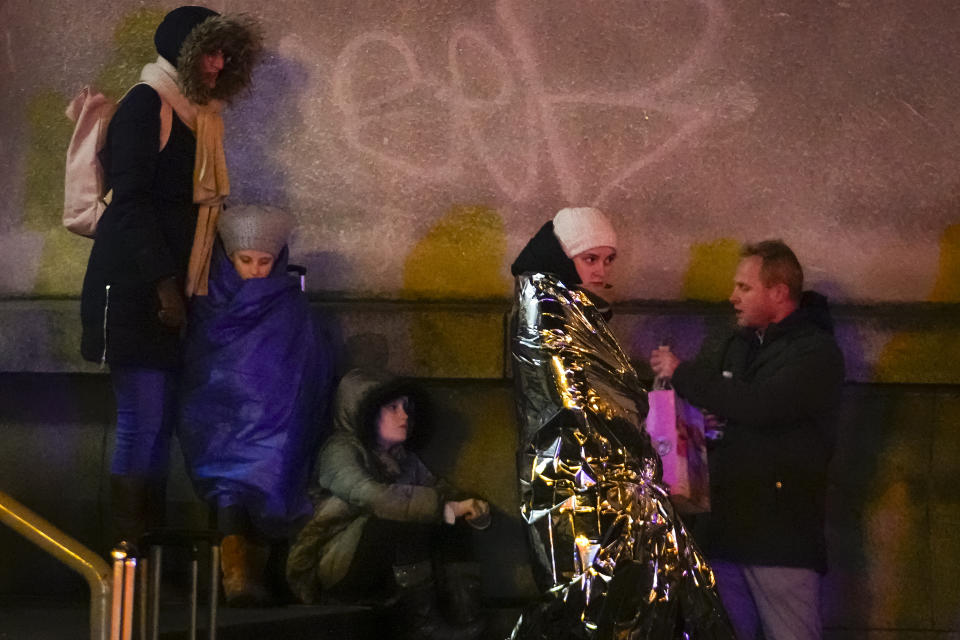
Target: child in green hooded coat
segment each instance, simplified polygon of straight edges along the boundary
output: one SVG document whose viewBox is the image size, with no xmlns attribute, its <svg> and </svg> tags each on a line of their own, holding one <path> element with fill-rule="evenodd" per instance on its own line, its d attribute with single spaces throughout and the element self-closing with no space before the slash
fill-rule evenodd
<svg viewBox="0 0 960 640">
<path fill-rule="evenodd" d="M 490 519 L 489 505 L 479 498 L 454 499 L 452 488 L 436 478 L 410 448 L 424 433 L 422 394 L 407 382 L 354 369 L 340 382 L 334 408 L 334 431 L 319 453 L 314 515 L 291 548 L 286 571 L 291 588 L 305 602 L 316 602 L 321 595 L 347 603 L 397 595 L 406 631 L 420 638 L 476 638 L 484 627 L 479 615 L 479 580 L 445 580 L 451 605 L 446 616 L 439 611 L 433 561 L 466 561 L 468 554 L 462 521 L 475 528 L 486 528 Z"/>
</svg>

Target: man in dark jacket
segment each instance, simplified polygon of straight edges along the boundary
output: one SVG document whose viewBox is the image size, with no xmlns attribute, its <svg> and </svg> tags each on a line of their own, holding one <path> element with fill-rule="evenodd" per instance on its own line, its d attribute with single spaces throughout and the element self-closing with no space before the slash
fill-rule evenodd
<svg viewBox="0 0 960 640">
<path fill-rule="evenodd" d="M 671 378 L 677 393 L 711 414 L 723 428 L 723 436 L 709 454 L 712 513 L 697 520 L 697 536 L 717 575 L 719 592 L 740 639 L 752 640 L 761 626 L 767 640 L 820 638 L 819 576 L 826 570 L 824 527 L 824 496 L 844 373 L 843 357 L 835 341 L 825 297 L 803 290 L 802 268 L 792 250 L 780 240 L 770 240 L 743 247 L 731 297 L 740 329 L 713 347 L 705 347 L 694 362 L 682 362 L 666 347 L 653 352 L 650 363 L 656 375 Z"/>
</svg>

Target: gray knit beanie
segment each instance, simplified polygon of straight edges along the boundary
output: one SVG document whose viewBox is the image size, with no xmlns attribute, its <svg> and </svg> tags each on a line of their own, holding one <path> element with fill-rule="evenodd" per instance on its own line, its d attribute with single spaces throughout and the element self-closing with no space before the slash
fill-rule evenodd
<svg viewBox="0 0 960 640">
<path fill-rule="evenodd" d="M 270 253 L 275 259 L 287 243 L 295 222 L 292 215 L 278 208 L 264 205 L 242 205 L 231 207 L 223 211 L 218 219 L 217 228 L 228 257 L 238 250 L 253 250 Z"/>
</svg>

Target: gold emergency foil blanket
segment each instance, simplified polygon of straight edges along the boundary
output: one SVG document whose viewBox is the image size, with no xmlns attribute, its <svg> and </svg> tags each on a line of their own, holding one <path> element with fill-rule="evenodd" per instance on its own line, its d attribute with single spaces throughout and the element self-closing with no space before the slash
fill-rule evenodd
<svg viewBox="0 0 960 640">
<path fill-rule="evenodd" d="M 566 287 L 550 274 L 525 274 L 517 278 L 518 296 L 512 352 L 520 435 L 518 458 L 521 515 L 527 524 L 537 580 L 545 598 L 521 614 L 511 637 L 518 640 L 734 638 L 714 587 L 714 576 L 670 503 L 666 487 L 661 484 L 661 463 L 644 429 L 647 393 L 600 313 L 584 293 Z"/>
</svg>

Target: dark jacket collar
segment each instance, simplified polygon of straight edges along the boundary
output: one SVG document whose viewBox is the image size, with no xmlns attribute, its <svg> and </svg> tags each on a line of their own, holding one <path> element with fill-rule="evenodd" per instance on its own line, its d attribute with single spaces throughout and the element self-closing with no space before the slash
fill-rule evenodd
<svg viewBox="0 0 960 640">
<path fill-rule="evenodd" d="M 582 282 L 571 259 L 567 257 L 554 232 L 552 220 L 544 224 L 522 250 L 512 265 L 511 270 L 512 275 L 518 276 L 524 273 L 545 273 L 555 275 L 565 286 L 572 288 Z"/>
<path fill-rule="evenodd" d="M 834 325 L 826 296 L 814 291 L 804 291 L 798 308 L 780 322 L 769 325 L 763 333 L 763 342 L 766 343 L 805 327 L 814 328 L 833 334 Z M 752 328 L 743 328 L 744 335 L 753 340 L 757 334 L 756 330 Z"/>
</svg>

